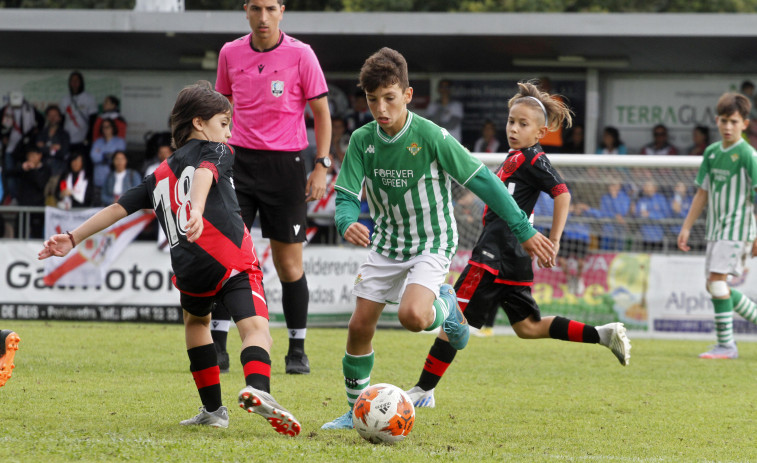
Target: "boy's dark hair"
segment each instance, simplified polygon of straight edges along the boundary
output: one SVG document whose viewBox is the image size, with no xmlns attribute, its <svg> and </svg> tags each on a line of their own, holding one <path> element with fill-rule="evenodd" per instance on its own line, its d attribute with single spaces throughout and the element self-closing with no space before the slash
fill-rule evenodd
<svg viewBox="0 0 757 463">
<path fill-rule="evenodd" d="M 362 66 L 360 73 L 358 87 L 367 92 L 371 92 L 376 90 L 381 87 L 389 87 L 397 83 L 403 92 L 409 87 L 408 69 L 406 60 L 399 52 L 388 47 L 384 47 L 369 57 Z"/>
<path fill-rule="evenodd" d="M 752 106 L 752 104 L 747 97 L 741 94 L 728 92 L 722 95 L 718 101 L 716 108 L 716 112 L 718 116 L 727 116 L 737 112 L 741 115 L 744 120 L 748 119 Z"/>
<path fill-rule="evenodd" d="M 279 6 L 283 6 L 285 2 L 285 0 L 277 0 Z M 245 0 L 244 6 L 247 6 L 249 4 L 250 0 Z"/>
<path fill-rule="evenodd" d="M 177 149 L 186 144 L 193 130 L 193 118 L 198 117 L 205 121 L 209 120 L 217 114 L 231 113 L 232 109 L 231 104 L 227 98 L 214 90 L 209 82 L 205 80 L 200 80 L 194 84 L 184 87 L 179 93 L 171 114 L 172 148 Z"/>
<path fill-rule="evenodd" d="M 24 148 L 24 153 L 27 155 L 31 153 L 43 154 L 40 148 L 34 143 L 28 143 Z"/>
<path fill-rule="evenodd" d="M 110 101 L 116 108 L 118 110 L 120 110 L 120 99 L 114 95 L 107 95 L 105 99 Z"/>
<path fill-rule="evenodd" d="M 710 131 L 709 127 L 702 125 L 698 125 L 696 126 L 695 126 L 694 130 L 702 134 L 705 138 L 705 144 L 709 145 L 710 141 Z"/>
<path fill-rule="evenodd" d="M 613 146 L 609 148 L 618 148 L 622 143 L 619 131 L 616 127 L 612 126 L 606 126 L 603 132 L 611 136 L 613 140 Z"/>
</svg>

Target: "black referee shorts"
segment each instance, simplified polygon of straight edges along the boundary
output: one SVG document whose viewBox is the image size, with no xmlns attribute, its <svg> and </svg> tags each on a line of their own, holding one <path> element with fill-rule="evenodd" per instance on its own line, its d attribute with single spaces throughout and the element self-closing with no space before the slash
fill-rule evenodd
<svg viewBox="0 0 757 463">
<path fill-rule="evenodd" d="M 456 282 L 455 289 L 459 305 L 470 325 L 476 328 L 481 328 L 487 320 L 488 315 L 502 307 L 512 325 L 532 316 L 538 321 L 542 319 L 539 308 L 531 293 L 531 286 L 496 282 L 496 276 L 482 268 L 468 264 Z"/>
<path fill-rule="evenodd" d="M 233 178 L 237 197 L 246 226 L 250 229 L 259 211 L 263 237 L 286 243 L 306 242 L 306 223 L 307 208 L 305 197 L 306 177 L 305 160 L 301 152 L 291 152 L 255 150 L 234 146 L 235 157 Z"/>
</svg>

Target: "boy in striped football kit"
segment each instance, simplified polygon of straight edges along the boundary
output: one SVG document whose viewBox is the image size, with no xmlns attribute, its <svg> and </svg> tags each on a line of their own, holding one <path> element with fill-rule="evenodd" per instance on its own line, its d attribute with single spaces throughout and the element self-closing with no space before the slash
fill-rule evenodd
<svg viewBox="0 0 757 463">
<path fill-rule="evenodd" d="M 748 254 L 755 256 L 757 252 L 757 228 L 755 223 L 753 199 L 757 185 L 757 153 L 742 137 L 742 133 L 748 126 L 748 117 L 752 104 L 745 96 L 735 93 L 725 93 L 719 100 L 717 106 L 717 125 L 722 141 L 711 144 L 704 152 L 702 162 L 695 182 L 699 187 L 677 239 L 679 249 L 689 251 L 688 240 L 691 228 L 707 205 L 706 228 L 706 252 L 705 271 L 707 275 L 707 290 L 711 295 L 714 308 L 717 343 L 710 351 L 700 354 L 699 358 L 712 359 L 738 359 L 738 351 L 733 335 L 733 312 L 735 311 L 750 322 L 757 323 L 757 305 L 735 289 L 729 289 L 726 281 L 729 275 L 740 276 Z"/>
<path fill-rule="evenodd" d="M 383 48 L 367 59 L 361 70 L 359 79 L 374 120 L 353 133 L 336 185 L 337 194 L 335 220 L 338 231 L 350 243 L 372 249 L 356 277 L 353 292 L 357 297 L 356 307 L 349 324 L 346 352 L 342 362 L 349 409 L 345 414 L 324 425 L 323 429 L 352 429 L 352 408 L 357 397 L 369 385 L 374 359 L 372 340 L 381 312 L 387 303 L 399 303 L 398 316 L 400 323 L 410 331 L 432 330 L 441 326 L 455 349 L 464 349 L 469 337 L 468 326 L 457 304 L 455 293 L 450 285 L 442 285 L 456 249 L 458 236 L 452 208 L 451 183 L 453 178 L 483 199 L 509 226 L 528 254 L 551 266 L 555 257 L 552 243 L 536 231 L 499 180 L 443 128 L 407 110 L 413 91 L 409 85 L 407 65 L 403 56 L 395 50 Z M 357 222 L 360 209 L 359 198 L 363 182 L 375 227 L 372 238 L 365 226 Z"/>
</svg>

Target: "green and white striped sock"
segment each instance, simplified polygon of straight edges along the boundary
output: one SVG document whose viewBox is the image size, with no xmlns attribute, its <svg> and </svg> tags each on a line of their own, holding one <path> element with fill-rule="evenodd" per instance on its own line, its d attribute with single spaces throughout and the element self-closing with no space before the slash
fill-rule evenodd
<svg viewBox="0 0 757 463">
<path fill-rule="evenodd" d="M 446 301 L 441 296 L 435 300 L 433 304 L 433 308 L 435 312 L 435 320 L 423 331 L 431 331 L 435 329 L 440 326 L 449 314 L 450 308 Z"/>
<path fill-rule="evenodd" d="M 731 299 L 733 306 L 733 310 L 744 318 L 752 323 L 757 324 L 757 304 L 741 293 L 737 290 L 731 289 Z"/>
<path fill-rule="evenodd" d="M 370 376 L 374 362 L 374 351 L 366 355 L 353 356 L 345 352 L 343 359 L 343 371 L 348 404 L 352 411 L 357 398 L 363 390 L 369 386 L 370 382 Z"/>
<path fill-rule="evenodd" d="M 712 298 L 715 314 L 715 320 L 717 340 L 720 345 L 726 345 L 731 343 L 734 341 L 733 334 L 733 305 L 731 299 L 716 299 Z"/>
</svg>

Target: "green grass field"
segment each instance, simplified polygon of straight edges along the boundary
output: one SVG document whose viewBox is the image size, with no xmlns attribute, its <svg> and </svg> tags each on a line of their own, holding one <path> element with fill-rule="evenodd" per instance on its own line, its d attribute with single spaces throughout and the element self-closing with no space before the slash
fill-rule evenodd
<svg viewBox="0 0 757 463">
<path fill-rule="evenodd" d="M 471 339 L 469 347 L 456 358 L 436 392 L 437 408 L 416 410 L 416 426 L 407 439 L 395 446 L 377 446 L 362 440 L 354 431 L 321 431 L 320 425 L 347 411 L 340 364 L 347 330 L 309 328 L 307 345 L 313 373 L 307 376 L 284 375 L 285 330 L 274 329 L 272 394 L 301 420 L 303 431 L 297 439 L 277 435 L 262 418 L 245 412 L 236 406 L 236 395 L 243 384 L 241 366 L 233 356 L 231 372 L 222 376 L 223 398 L 230 411 L 229 429 L 183 428 L 177 422 L 195 414 L 200 404 L 189 370 L 181 325 L 156 325 L 14 321 L 4 320 L 2 328 L 14 328 L 22 338 L 13 376 L 0 391 L 0 445 L 3 462 L 104 461 L 432 461 L 673 461 L 757 461 L 757 342 L 741 344 L 739 361 L 702 361 L 696 357 L 709 343 L 634 339 L 631 364 L 624 369 L 606 348 L 550 340 L 526 341 L 510 336 Z M 391 383 L 407 389 L 416 382 L 433 336 L 398 330 L 379 330 L 374 341 L 377 357 L 371 381 Z M 230 350 L 240 347 L 236 331 L 232 330 Z"/>
</svg>

